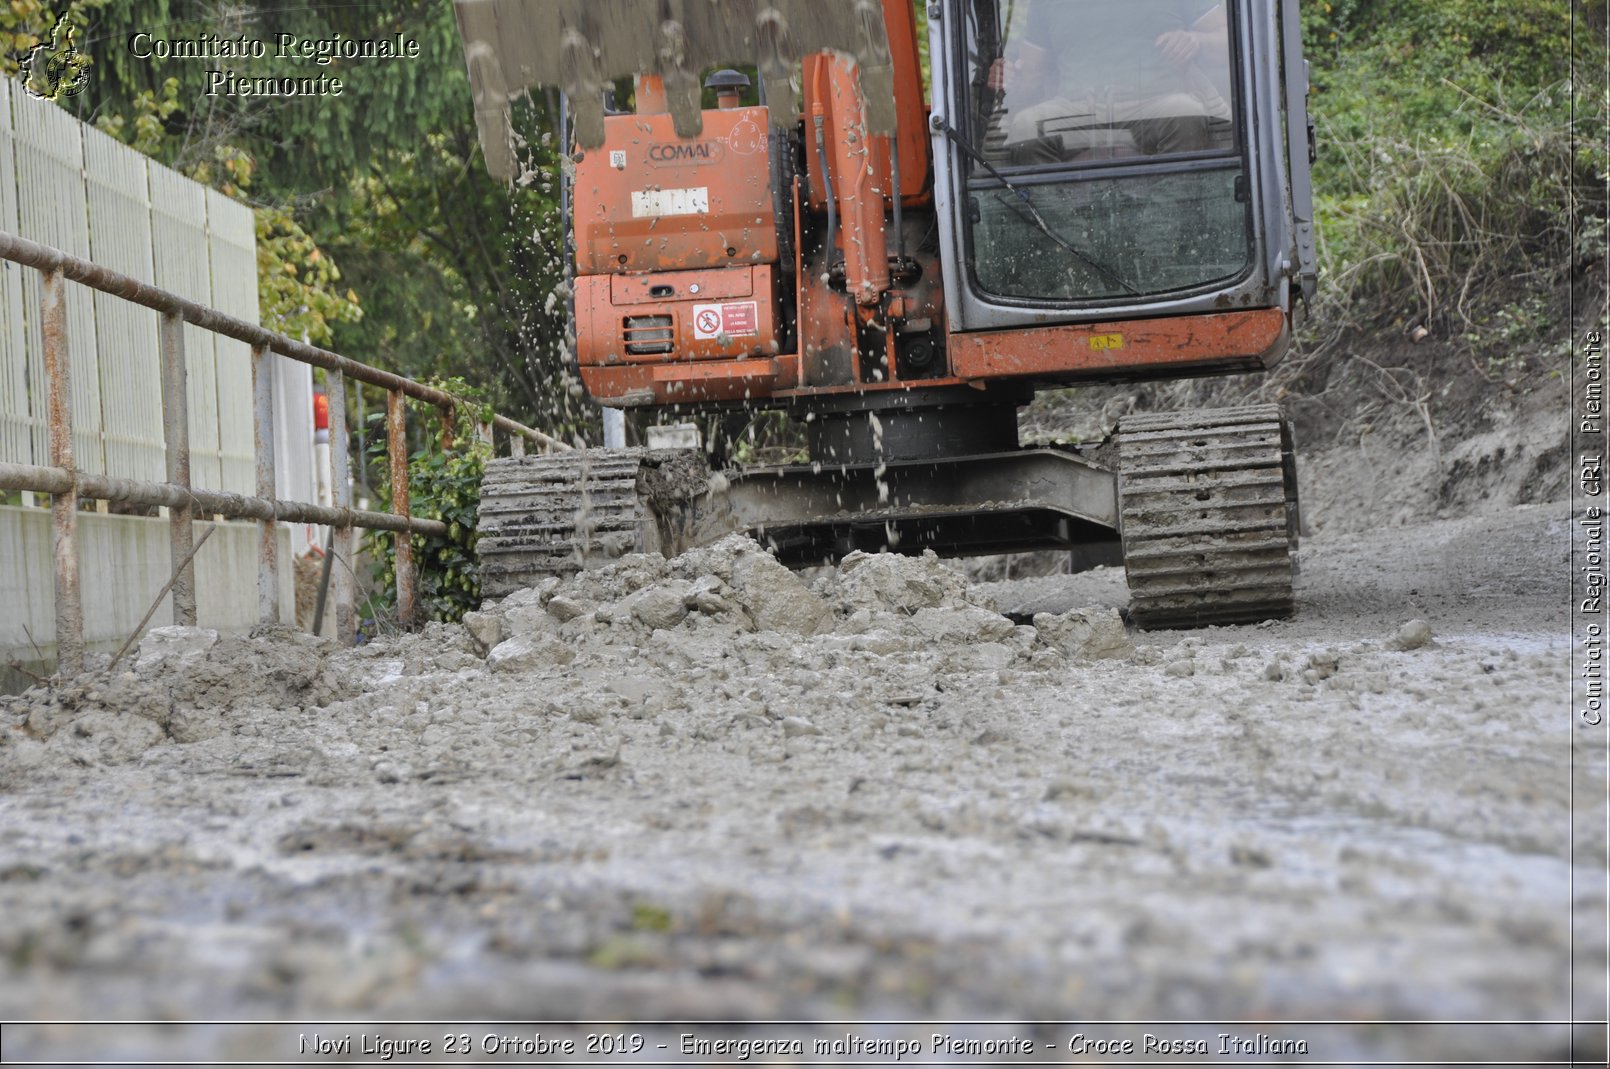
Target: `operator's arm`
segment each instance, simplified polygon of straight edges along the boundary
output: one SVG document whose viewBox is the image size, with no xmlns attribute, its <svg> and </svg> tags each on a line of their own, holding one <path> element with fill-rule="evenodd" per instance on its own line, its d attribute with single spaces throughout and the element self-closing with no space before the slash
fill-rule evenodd
<svg viewBox="0 0 1610 1069">
<path fill-rule="evenodd" d="M 1191 24 L 1189 29 L 1168 31 L 1158 37 L 1155 42 L 1156 47 L 1165 59 L 1174 64 L 1183 65 L 1195 59 L 1204 47 L 1224 47 L 1228 40 L 1228 27 L 1225 6 L 1221 3 L 1216 5 Z"/>
<path fill-rule="evenodd" d="M 1001 55 L 994 60 L 988 71 L 987 84 L 998 93 L 1012 92 L 1020 96 L 1032 93 L 1040 97 L 1045 96 L 1046 88 L 1042 83 L 1054 66 L 1045 43 L 1048 39 L 1048 28 L 1044 5 L 1036 3 L 1029 7 L 1026 17 L 1019 15 L 1007 24 L 1001 46 Z"/>
</svg>

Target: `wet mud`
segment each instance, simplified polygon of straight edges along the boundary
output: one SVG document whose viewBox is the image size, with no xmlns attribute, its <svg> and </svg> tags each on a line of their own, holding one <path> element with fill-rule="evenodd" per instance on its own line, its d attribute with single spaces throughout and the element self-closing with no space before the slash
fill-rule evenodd
<svg viewBox="0 0 1610 1069">
<path fill-rule="evenodd" d="M 0 1013 L 6 1019 L 571 1018 L 1558 1020 L 1605 997 L 1603 924 L 1572 927 L 1573 905 L 1604 900 L 1604 748 L 1571 718 L 1567 508 L 1557 505 L 1372 532 L 1322 532 L 1303 542 L 1293 621 L 1186 632 L 1129 629 L 1121 570 L 983 585 L 938 559 L 862 555 L 803 578 L 740 537 L 669 561 L 645 555 L 513 594 L 456 624 L 345 650 L 287 630 L 237 637 L 162 628 L 124 665 L 0 702 Z M 1413 1040 L 1365 1030 L 1353 1038 L 1359 1059 L 1558 1057 L 1532 1030 Z M 35 1056 L 96 1056 L 42 1031 L 23 1035 Z"/>
</svg>

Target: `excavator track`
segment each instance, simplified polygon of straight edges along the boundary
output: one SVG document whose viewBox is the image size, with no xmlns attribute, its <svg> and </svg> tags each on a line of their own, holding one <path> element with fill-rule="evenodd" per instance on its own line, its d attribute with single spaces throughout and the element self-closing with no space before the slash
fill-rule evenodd
<svg viewBox="0 0 1610 1069">
<path fill-rule="evenodd" d="M 496 459 L 488 463 L 482 481 L 477 528 L 481 588 L 484 597 L 500 597 L 554 575 L 571 575 L 598 561 L 618 557 L 637 548 L 643 507 L 638 490 L 639 475 L 648 449 L 588 449 L 569 453 Z"/>
<path fill-rule="evenodd" d="M 1287 617 L 1293 613 L 1294 554 L 1298 536 L 1295 466 L 1290 427 L 1274 405 L 1125 418 L 1119 429 L 1119 488 L 1122 544 L 1130 594 L 1130 620 L 1147 629 L 1184 628 L 1247 623 Z"/>
</svg>

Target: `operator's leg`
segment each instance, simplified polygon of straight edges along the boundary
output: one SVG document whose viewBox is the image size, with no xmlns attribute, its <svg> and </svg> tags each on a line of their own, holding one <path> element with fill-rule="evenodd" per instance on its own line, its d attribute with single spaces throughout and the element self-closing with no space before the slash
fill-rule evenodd
<svg viewBox="0 0 1610 1069">
<path fill-rule="evenodd" d="M 1003 126 L 1005 135 L 1000 145 L 1001 156 L 1018 165 L 1064 162 L 1083 151 L 1096 119 L 1089 101 L 1055 97 L 1013 112 L 1006 116 Z"/>
<path fill-rule="evenodd" d="M 1143 101 L 1120 104 L 1115 107 L 1115 117 L 1119 123 L 1129 129 L 1141 151 L 1149 155 L 1201 151 L 1212 147 L 1208 111 L 1201 101 L 1187 94 L 1175 93 Z"/>
</svg>

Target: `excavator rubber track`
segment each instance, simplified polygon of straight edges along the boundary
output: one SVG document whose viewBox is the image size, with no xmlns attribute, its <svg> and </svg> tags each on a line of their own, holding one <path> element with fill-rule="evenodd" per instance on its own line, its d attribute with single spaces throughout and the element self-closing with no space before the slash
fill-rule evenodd
<svg viewBox="0 0 1610 1069">
<path fill-rule="evenodd" d="M 599 561 L 618 557 L 637 548 L 642 507 L 638 490 L 639 475 L 648 449 L 594 449 L 567 453 L 505 458 L 488 462 L 482 481 L 477 526 L 477 548 L 483 597 L 501 597 L 550 576 L 573 574 Z"/>
<path fill-rule="evenodd" d="M 1131 596 L 1130 619 L 1148 630 L 1250 623 L 1288 617 L 1294 612 L 1293 581 L 1298 529 L 1295 465 L 1290 429 L 1277 406 L 1267 405 L 1186 413 L 1127 417 L 1119 426 L 1119 494 L 1123 553 Z"/>
</svg>

